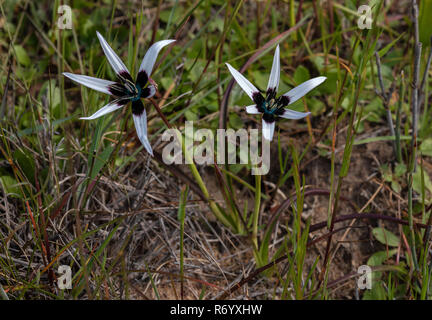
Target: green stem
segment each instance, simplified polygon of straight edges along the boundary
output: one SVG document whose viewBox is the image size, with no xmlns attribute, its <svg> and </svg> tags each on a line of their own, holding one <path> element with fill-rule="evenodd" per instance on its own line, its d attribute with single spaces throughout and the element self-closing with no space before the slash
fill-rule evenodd
<svg viewBox="0 0 432 320">
<path fill-rule="evenodd" d="M 256 250 L 258 251 L 258 223 L 260 210 L 261 198 L 261 175 L 255 175 L 255 185 L 256 183 L 255 190 L 255 204 L 253 216 L 253 221 L 252 238 L 253 246 L 254 244 Z"/>
<path fill-rule="evenodd" d="M 183 139 L 179 130 L 176 130 L 178 136 L 177 137 L 181 142 L 183 151 L 184 151 L 186 163 L 188 163 L 192 174 L 197 183 L 204 195 L 208 202 L 210 208 L 216 217 L 218 219 L 229 228 L 231 224 L 226 218 L 217 205 L 215 201 L 211 199 L 208 191 L 200 174 L 199 173 L 197 168 L 189 152 L 186 147 Z"/>
<path fill-rule="evenodd" d="M 179 130 L 174 127 L 169 122 L 161 110 L 158 104 L 151 98 L 149 100 L 153 105 L 161 118 L 167 127 L 175 130 L 177 136 L 177 140 L 181 143 L 182 149 L 184 153 L 186 163 L 188 163 L 192 174 L 208 203 L 210 208 L 215 216 L 224 224 L 228 227 L 232 227 L 232 225 L 221 211 L 214 200 L 210 199 L 210 195 L 196 166 L 194 162 L 192 157 L 187 149 L 182 135 Z"/>
</svg>

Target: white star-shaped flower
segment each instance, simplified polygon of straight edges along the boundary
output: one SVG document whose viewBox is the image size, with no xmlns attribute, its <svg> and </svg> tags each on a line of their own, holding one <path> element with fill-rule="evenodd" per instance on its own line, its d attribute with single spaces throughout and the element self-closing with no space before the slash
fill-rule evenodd
<svg viewBox="0 0 432 320">
<path fill-rule="evenodd" d="M 147 136 L 147 115 L 143 104 L 141 98 L 152 98 L 158 88 L 150 76 L 157 57 L 161 49 L 176 40 L 164 40 L 154 43 L 145 54 L 139 69 L 136 81 L 133 81 L 132 77 L 124 64 L 98 31 L 97 35 L 103 50 L 111 66 L 115 72 L 119 81 L 116 82 L 92 77 L 84 75 L 79 75 L 65 72 L 63 75 L 78 83 L 95 90 L 111 95 L 116 98 L 89 117 L 85 117 L 79 118 L 85 120 L 92 120 L 125 106 L 130 100 L 132 103 L 132 111 L 134 122 L 138 137 L 148 153 L 153 156 L 153 152 Z"/>
<path fill-rule="evenodd" d="M 280 77 L 280 63 L 279 44 L 275 51 L 272 68 L 269 79 L 265 98 L 258 89 L 239 72 L 226 62 L 226 65 L 236 81 L 249 97 L 253 100 L 255 104 L 246 107 L 246 112 L 250 114 L 262 114 L 262 123 L 263 137 L 267 140 L 271 141 L 274 133 L 276 116 L 288 119 L 300 119 L 308 116 L 310 112 L 304 113 L 284 108 L 295 102 L 304 96 L 313 89 L 325 81 L 326 77 L 320 76 L 309 80 L 303 83 L 284 94 L 276 98 Z"/>
</svg>

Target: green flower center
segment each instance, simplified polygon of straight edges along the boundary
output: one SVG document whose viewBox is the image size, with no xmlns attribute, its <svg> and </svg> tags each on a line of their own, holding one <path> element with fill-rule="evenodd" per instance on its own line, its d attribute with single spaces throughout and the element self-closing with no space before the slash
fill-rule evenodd
<svg viewBox="0 0 432 320">
<path fill-rule="evenodd" d="M 132 102 L 136 102 L 136 101 L 140 100 L 141 96 L 142 90 L 141 86 L 138 84 L 135 85 L 136 92 L 132 92 L 129 94 L 134 95 L 131 99 Z"/>
</svg>

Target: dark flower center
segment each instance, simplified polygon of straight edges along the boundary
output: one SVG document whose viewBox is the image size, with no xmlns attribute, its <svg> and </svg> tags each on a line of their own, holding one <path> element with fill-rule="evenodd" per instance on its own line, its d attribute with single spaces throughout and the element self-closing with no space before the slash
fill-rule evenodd
<svg viewBox="0 0 432 320">
<path fill-rule="evenodd" d="M 150 96 L 155 89 L 153 85 L 149 85 L 149 79 L 145 71 L 142 71 L 138 74 L 136 83 L 133 82 L 129 74 L 126 72 L 117 75 L 121 81 L 108 86 L 108 91 L 116 97 L 120 98 L 127 99 L 126 101 L 131 101 L 134 103 L 138 102 L 142 98 L 146 98 Z"/>
<path fill-rule="evenodd" d="M 260 92 L 253 93 L 253 99 L 257 106 L 258 111 L 263 113 L 263 119 L 270 122 L 274 121 L 274 116 L 278 116 L 284 113 L 284 108 L 288 105 L 290 101 L 289 97 L 285 96 L 281 96 L 276 99 L 276 91 L 273 89 L 268 89 L 265 99 Z"/>
<path fill-rule="evenodd" d="M 122 84 L 118 83 L 109 86 L 109 90 L 114 96 L 119 97 L 129 98 L 132 101 L 136 101 L 140 99 L 141 97 L 146 98 L 150 93 L 150 88 L 147 88 L 147 87 L 143 89 L 139 83 L 135 84 L 129 81 L 127 81 Z"/>
<path fill-rule="evenodd" d="M 134 87 L 134 91 L 129 93 L 129 94 L 133 96 L 131 99 L 131 101 L 138 101 L 141 97 L 142 89 L 140 85 L 138 84 L 137 83 Z"/>
</svg>

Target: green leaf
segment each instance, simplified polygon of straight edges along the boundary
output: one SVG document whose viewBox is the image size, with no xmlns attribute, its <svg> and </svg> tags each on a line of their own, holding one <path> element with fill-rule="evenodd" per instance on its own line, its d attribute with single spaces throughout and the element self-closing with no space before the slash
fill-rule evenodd
<svg viewBox="0 0 432 320">
<path fill-rule="evenodd" d="M 25 153 L 26 149 L 18 149 L 13 152 L 13 156 L 16 162 L 18 162 L 20 168 L 23 172 L 28 180 L 32 183 L 34 182 L 35 176 L 35 164 L 33 160 L 33 155 L 29 153 Z"/>
<path fill-rule="evenodd" d="M 242 119 L 235 113 L 230 113 L 229 116 L 229 122 L 230 126 L 234 129 L 239 129 L 243 127 L 244 125 Z"/>
<path fill-rule="evenodd" d="M 387 298 L 387 294 L 385 289 L 383 287 L 381 282 L 376 282 L 378 283 L 373 282 L 372 289 L 370 290 L 366 290 L 364 294 L 362 299 L 365 300 L 384 300 Z"/>
<path fill-rule="evenodd" d="M 396 247 L 396 249 L 380 251 L 373 254 L 368 260 L 367 264 L 370 266 L 374 267 L 383 265 L 384 262 L 391 257 L 396 254 L 398 249 Z M 372 277 L 373 281 L 378 281 L 382 276 L 382 272 L 373 272 Z"/>
<path fill-rule="evenodd" d="M 14 45 L 14 50 L 16 54 L 17 61 L 22 65 L 25 66 L 29 66 L 31 62 L 31 61 L 25 49 L 20 45 Z"/>
<path fill-rule="evenodd" d="M 391 249 L 393 250 L 385 251 L 387 250 L 377 252 L 372 255 L 368 260 L 367 264 L 370 266 L 377 266 L 381 265 L 388 259 L 397 253 L 397 249 Z"/>
<path fill-rule="evenodd" d="M 325 110 L 325 104 L 320 100 L 312 98 L 309 98 L 308 101 L 308 106 L 310 111 L 315 115 L 319 114 L 320 112 L 324 112 Z"/>
<path fill-rule="evenodd" d="M 399 239 L 396 235 L 389 231 L 383 228 L 378 227 L 373 229 L 372 232 L 376 239 L 380 242 L 386 245 L 397 247 L 400 243 Z"/>
<path fill-rule="evenodd" d="M 406 165 L 402 163 L 398 163 L 395 168 L 395 171 L 394 172 L 397 177 L 401 177 L 402 175 L 406 173 Z"/>
<path fill-rule="evenodd" d="M 424 185 L 425 189 L 432 193 L 432 183 L 428 174 L 425 170 L 421 170 L 422 169 L 418 166 L 416 171 L 413 175 L 413 188 L 417 193 L 421 194 L 423 193 L 422 189 L 422 171 L 423 171 L 424 177 Z"/>
<path fill-rule="evenodd" d="M 397 42 L 405 35 L 405 33 L 401 33 L 399 37 L 398 37 L 386 46 L 383 49 L 379 50 L 379 53 L 380 57 L 383 57 L 396 43 Z"/>
<path fill-rule="evenodd" d="M 297 85 L 298 85 L 310 79 L 310 75 L 308 69 L 307 69 L 303 66 L 299 66 L 296 70 L 294 74 L 294 79 Z"/>
<path fill-rule="evenodd" d="M 383 164 L 381 168 L 383 178 L 386 182 L 390 182 L 393 180 L 392 171 L 391 173 L 391 169 L 387 164 Z"/>
<path fill-rule="evenodd" d="M 232 173 L 236 174 L 246 166 L 245 164 L 230 164 L 229 167 L 229 171 Z"/>
<path fill-rule="evenodd" d="M 376 136 L 378 137 L 373 137 L 354 141 L 354 145 L 359 145 L 373 142 L 384 141 L 395 141 L 395 137 L 393 136 Z M 411 138 L 411 136 L 400 136 L 400 139 L 403 140 L 410 140 Z"/>
<path fill-rule="evenodd" d="M 429 46 L 430 44 L 430 38 L 432 35 L 432 28 L 430 28 L 430 22 L 432 19 L 432 1 L 428 0 L 425 0 L 420 2 L 419 14 L 419 24 L 420 42 L 422 42 L 424 47 Z"/>
<path fill-rule="evenodd" d="M 0 182 L 3 188 L 9 196 L 13 195 L 17 197 L 22 197 L 22 195 L 19 187 L 17 182 L 13 177 L 6 175 L 2 176 L 0 176 Z"/>
<path fill-rule="evenodd" d="M 192 110 L 188 110 L 185 112 L 185 116 L 188 121 L 195 121 L 199 119 L 199 118 L 196 112 L 190 111 Z"/>
<path fill-rule="evenodd" d="M 393 190 L 397 193 L 400 193 L 401 189 L 401 187 L 398 181 L 396 180 L 392 180 L 391 182 L 391 186 Z"/>
<path fill-rule="evenodd" d="M 247 71 L 244 75 L 247 79 L 253 83 L 257 88 L 261 88 L 266 89 L 267 87 L 269 74 L 268 70 L 267 72 L 255 71 L 251 71 L 252 77 L 249 77 Z"/>
<path fill-rule="evenodd" d="M 93 179 L 97 176 L 100 171 L 105 165 L 109 159 L 114 149 L 114 147 L 110 145 L 109 145 L 96 157 L 95 161 L 90 177 Z"/>
<path fill-rule="evenodd" d="M 427 138 L 421 143 L 420 148 L 419 148 L 423 155 L 424 155 L 432 157 L 432 138 Z"/>
</svg>

